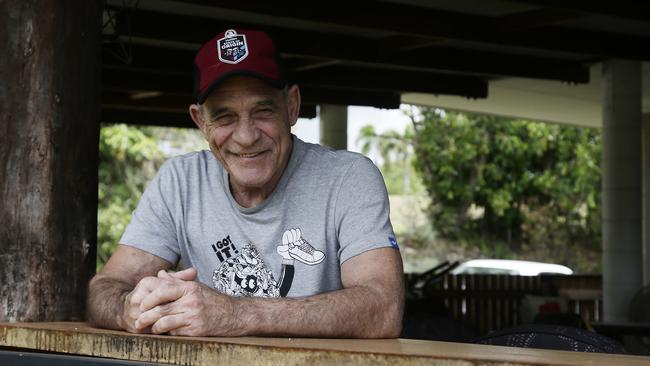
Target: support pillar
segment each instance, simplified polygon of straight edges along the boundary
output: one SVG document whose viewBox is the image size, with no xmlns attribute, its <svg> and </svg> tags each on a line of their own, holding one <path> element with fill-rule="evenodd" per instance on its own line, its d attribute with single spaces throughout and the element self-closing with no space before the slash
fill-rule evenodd
<svg viewBox="0 0 650 366">
<path fill-rule="evenodd" d="M 0 321 L 50 321 L 83 319 L 87 284 L 96 266 L 97 180 L 100 103 L 102 0 L 62 0 L 52 1 L 30 0 L 0 0 L 0 145 Z"/>
<path fill-rule="evenodd" d="M 643 270 L 643 286 L 650 286 L 650 113 L 647 113 L 642 116 L 643 132 L 642 134 L 643 166 L 642 172 L 643 176 L 643 219 L 642 223 L 643 241 L 643 262 L 642 266 Z"/>
<path fill-rule="evenodd" d="M 613 60 L 604 62 L 603 69 L 604 92 L 603 97 L 603 150 L 602 155 L 603 187 L 603 265 L 604 321 L 626 321 L 629 305 L 632 298 L 642 285 L 642 235 L 641 142 L 641 63 L 636 61 Z"/>
<path fill-rule="evenodd" d="M 347 106 L 343 105 L 320 105 L 320 144 L 336 149 L 347 149 Z"/>
</svg>

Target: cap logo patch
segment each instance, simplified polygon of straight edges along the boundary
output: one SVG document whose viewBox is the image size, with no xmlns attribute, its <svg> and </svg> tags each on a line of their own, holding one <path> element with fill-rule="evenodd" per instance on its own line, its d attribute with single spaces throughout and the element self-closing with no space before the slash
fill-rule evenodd
<svg viewBox="0 0 650 366">
<path fill-rule="evenodd" d="M 246 58 L 249 54 L 245 34 L 237 34 L 235 30 L 230 29 L 225 32 L 224 37 L 218 40 L 217 45 L 217 52 L 219 60 L 225 63 L 232 64 L 237 64 Z"/>
</svg>

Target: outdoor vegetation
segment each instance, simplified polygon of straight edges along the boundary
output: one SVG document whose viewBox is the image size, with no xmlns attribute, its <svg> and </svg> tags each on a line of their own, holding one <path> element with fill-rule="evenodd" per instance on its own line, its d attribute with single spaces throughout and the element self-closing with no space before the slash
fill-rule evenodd
<svg viewBox="0 0 650 366">
<path fill-rule="evenodd" d="M 134 127 L 120 124 L 102 126 L 100 137 L 99 152 L 100 159 L 98 196 L 99 200 L 98 219 L 98 248 L 97 269 L 101 268 L 116 248 L 119 240 L 130 220 L 131 216 L 147 183 L 154 177 L 161 164 L 170 157 L 185 152 L 206 148 L 207 146 L 198 130 L 192 130 L 173 128 L 145 127 Z"/>
<path fill-rule="evenodd" d="M 425 202 L 426 220 L 409 219 L 404 226 L 394 219 L 407 265 L 423 257 L 438 261 L 480 257 L 536 260 L 564 264 L 581 273 L 600 272 L 601 228 L 600 179 L 601 136 L 598 130 L 483 115 L 470 115 L 429 108 L 411 108 L 406 111 L 413 123 L 403 132 L 390 131 L 378 134 L 370 124 L 362 129 L 359 139 L 363 152 L 378 151 L 380 158 L 378 164 L 382 170 L 390 193 L 421 198 L 415 202 Z M 398 211 L 403 208 L 393 205 Z"/>
<path fill-rule="evenodd" d="M 600 162 L 601 136 L 598 130 L 490 116 L 448 112 L 438 109 L 408 107 L 405 111 L 413 122 L 403 131 L 375 131 L 372 125 L 363 126 L 357 142 L 362 152 L 372 156 L 384 175 L 391 200 L 392 218 L 408 271 L 423 271 L 442 261 L 481 257 L 537 260 L 564 264 L 581 273 L 600 273 L 601 228 L 600 185 Z M 164 160 L 179 153 L 207 148 L 198 130 L 193 130 L 107 125 L 102 128 L 100 142 L 98 253 L 98 269 L 115 249 L 143 190 Z"/>
</svg>

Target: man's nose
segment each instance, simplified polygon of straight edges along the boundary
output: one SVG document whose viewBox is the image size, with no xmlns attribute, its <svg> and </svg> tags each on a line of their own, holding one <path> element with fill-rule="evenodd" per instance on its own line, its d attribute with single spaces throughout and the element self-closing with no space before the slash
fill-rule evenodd
<svg viewBox="0 0 650 366">
<path fill-rule="evenodd" d="M 233 139 L 238 143 L 242 145 L 251 145 L 255 143 L 260 136 L 260 132 L 256 125 L 254 121 L 246 117 L 242 117 L 238 122 L 233 133 Z"/>
</svg>

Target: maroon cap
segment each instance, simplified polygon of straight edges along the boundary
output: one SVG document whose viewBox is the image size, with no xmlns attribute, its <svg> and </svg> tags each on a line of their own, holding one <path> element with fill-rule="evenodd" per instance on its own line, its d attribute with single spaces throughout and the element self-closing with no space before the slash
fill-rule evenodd
<svg viewBox="0 0 650 366">
<path fill-rule="evenodd" d="M 202 104 L 213 90 L 223 81 L 227 78 L 236 75 L 257 77 L 277 88 L 282 88 L 287 84 L 279 63 L 279 56 L 272 40 L 268 34 L 259 31 L 236 29 L 230 29 L 221 33 L 203 45 L 196 55 L 194 72 L 195 76 L 195 93 L 198 103 Z"/>
</svg>

